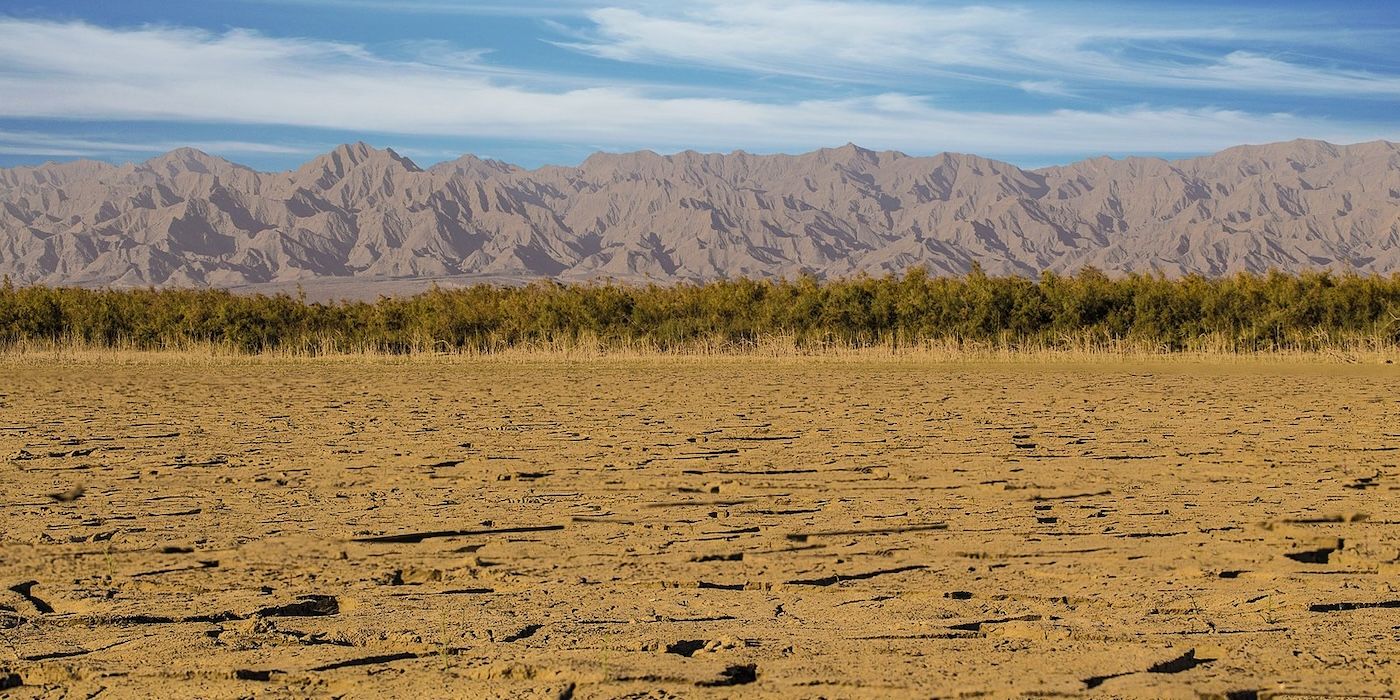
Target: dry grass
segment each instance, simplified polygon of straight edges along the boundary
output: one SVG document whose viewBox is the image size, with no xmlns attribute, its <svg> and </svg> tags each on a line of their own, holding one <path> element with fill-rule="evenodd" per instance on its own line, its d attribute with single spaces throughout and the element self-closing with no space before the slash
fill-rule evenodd
<svg viewBox="0 0 1400 700">
<path fill-rule="evenodd" d="M 158 350 L 64 342 L 23 341 L 0 349 L 0 363 L 11 366 L 30 366 L 56 363 L 70 365 L 203 365 L 258 364 L 291 362 L 325 364 L 349 363 L 406 364 L 512 363 L 649 360 L 690 363 L 741 362 L 747 359 L 791 359 L 803 362 L 859 362 L 933 364 L 980 362 L 1017 363 L 1151 363 L 1281 364 L 1294 363 L 1350 365 L 1394 364 L 1400 361 L 1400 346 L 1381 338 L 1359 337 L 1313 343 L 1311 347 L 1289 347 L 1251 352 L 1234 350 L 1225 342 L 1202 342 L 1198 348 L 1184 351 L 1133 341 L 1103 342 L 1065 337 L 1056 346 L 1009 340 L 997 343 L 936 341 L 900 346 L 803 345 L 791 336 L 769 336 L 749 345 L 698 341 L 679 348 L 664 348 L 652 343 L 604 341 L 590 336 L 571 341 L 511 346 L 486 352 L 435 350 L 427 343 L 408 353 L 389 353 L 372 349 L 348 352 L 328 350 L 278 350 L 251 354 L 216 343 L 192 344 Z"/>
</svg>

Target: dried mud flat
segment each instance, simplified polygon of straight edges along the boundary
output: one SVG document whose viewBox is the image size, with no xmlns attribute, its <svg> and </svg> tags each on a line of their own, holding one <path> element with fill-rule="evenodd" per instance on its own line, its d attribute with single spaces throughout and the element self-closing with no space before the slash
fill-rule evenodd
<svg viewBox="0 0 1400 700">
<path fill-rule="evenodd" d="M 1185 362 L 1080 364 L 661 359 L 466 363 L 268 363 L 0 366 L 0 684 L 6 697 L 250 696 L 623 697 L 1203 697 L 1396 696 L 1400 689 L 1400 377 L 1395 367 Z"/>
</svg>

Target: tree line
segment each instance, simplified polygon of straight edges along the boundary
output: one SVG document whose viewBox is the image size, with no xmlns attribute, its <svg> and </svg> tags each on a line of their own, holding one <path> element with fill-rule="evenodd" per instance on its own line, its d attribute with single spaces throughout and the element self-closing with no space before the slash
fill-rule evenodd
<svg viewBox="0 0 1400 700">
<path fill-rule="evenodd" d="M 217 290 L 165 289 L 109 290 L 0 284 L 0 347 L 47 343 L 150 350 L 212 345 L 246 353 L 429 352 L 491 352 L 520 347 L 567 347 L 579 343 L 673 351 L 701 348 L 741 351 L 777 337 L 799 349 L 935 344 L 1010 348 L 1133 347 L 1164 351 L 1213 350 L 1219 351 L 1322 350 L 1360 343 L 1400 345 L 1400 274 L 1388 277 L 1320 272 L 1170 279 L 1153 273 L 1113 277 L 1089 268 L 1072 275 L 1045 273 L 1037 279 L 989 276 L 977 270 L 960 277 L 933 277 L 919 268 L 901 276 L 823 281 L 806 276 L 791 280 L 741 279 L 677 285 L 567 284 L 545 281 L 522 286 L 479 285 L 456 289 L 434 288 L 416 296 L 309 304 L 302 295 L 246 295 Z"/>
</svg>

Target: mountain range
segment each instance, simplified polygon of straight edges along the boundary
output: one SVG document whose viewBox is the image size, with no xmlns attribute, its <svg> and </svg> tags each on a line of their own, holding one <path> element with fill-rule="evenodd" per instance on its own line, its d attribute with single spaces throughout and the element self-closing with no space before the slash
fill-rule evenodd
<svg viewBox="0 0 1400 700">
<path fill-rule="evenodd" d="M 358 143 L 341 146 L 290 172 L 263 173 L 186 147 L 135 165 L 80 161 L 0 170 L 0 272 L 19 284 L 264 288 L 329 280 L 361 286 L 386 281 L 497 281 L 539 278 L 673 282 L 740 277 L 879 275 L 921 266 L 936 274 L 961 274 L 977 264 L 990 273 L 1028 275 L 1093 266 L 1110 273 L 1157 271 L 1171 276 L 1322 268 L 1384 274 L 1400 272 L 1400 144 L 1382 141 L 1343 146 L 1303 140 L 1235 148 L 1187 160 L 1095 158 L 1057 167 L 1026 169 L 983 157 L 946 153 L 922 158 L 850 145 L 798 155 L 596 153 L 576 167 L 547 166 L 532 170 L 469 155 L 424 169 L 394 151 Z"/>
</svg>

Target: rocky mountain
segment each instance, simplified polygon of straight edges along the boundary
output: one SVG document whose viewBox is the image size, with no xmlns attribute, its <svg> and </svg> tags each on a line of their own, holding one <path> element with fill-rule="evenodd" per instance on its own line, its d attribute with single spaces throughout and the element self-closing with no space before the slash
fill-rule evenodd
<svg viewBox="0 0 1400 700">
<path fill-rule="evenodd" d="M 341 146 L 292 172 L 262 173 L 192 149 L 180 149 L 139 164 L 113 165 L 88 160 L 0 170 L 0 271 L 17 283 L 236 287 L 321 280 L 592 278 L 669 281 L 751 276 L 884 274 L 922 265 L 935 273 L 963 273 L 975 262 L 993 274 L 1029 274 L 1094 266 L 1109 272 L 1160 271 L 1169 275 L 1323 268 L 1381 273 L 1400 272 L 1400 145 L 1384 141 L 1337 147 L 1317 140 L 1239 147 L 1189 160 L 1099 158 L 1034 171 L 971 155 L 919 157 L 847 146 L 799 155 L 598 153 L 576 167 L 523 168 L 468 156 L 424 170 L 395 152 L 359 143 Z"/>
</svg>

